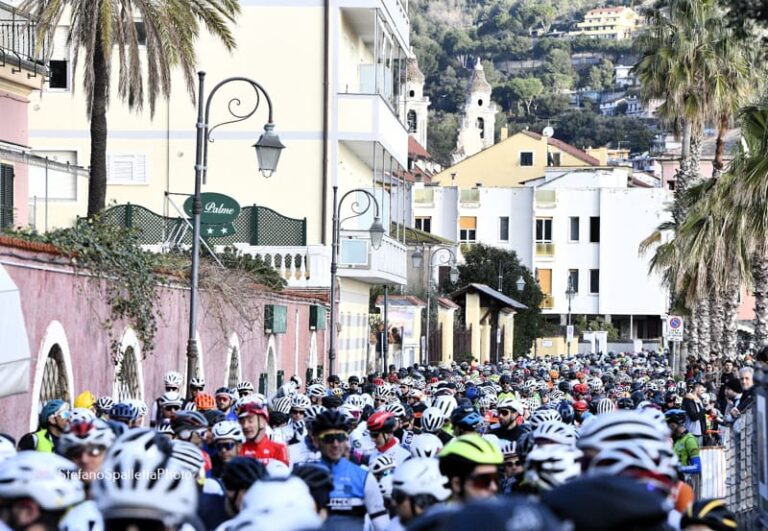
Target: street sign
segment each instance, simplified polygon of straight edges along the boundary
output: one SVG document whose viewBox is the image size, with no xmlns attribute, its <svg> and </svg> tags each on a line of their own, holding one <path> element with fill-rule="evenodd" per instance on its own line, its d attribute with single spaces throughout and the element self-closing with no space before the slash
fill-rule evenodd
<svg viewBox="0 0 768 531">
<path fill-rule="evenodd" d="M 218 225 L 231 224 L 239 215 L 241 210 L 240 206 L 236 200 L 224 194 L 206 192 L 201 194 L 202 210 L 200 221 L 202 225 Z M 192 211 L 194 196 L 190 196 L 184 203 L 183 207 L 186 214 L 191 218 L 193 214 Z"/>
<path fill-rule="evenodd" d="M 574 337 L 574 326 L 572 325 L 568 325 L 566 331 L 566 338 L 569 343 L 573 341 Z"/>
<path fill-rule="evenodd" d="M 678 316 L 671 315 L 668 316 L 666 321 L 667 339 L 674 342 L 682 342 L 684 337 L 684 322 L 682 317 Z"/>
</svg>

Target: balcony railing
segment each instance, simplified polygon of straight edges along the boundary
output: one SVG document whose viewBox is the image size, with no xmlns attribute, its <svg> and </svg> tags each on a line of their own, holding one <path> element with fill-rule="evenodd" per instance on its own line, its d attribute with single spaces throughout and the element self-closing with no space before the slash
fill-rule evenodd
<svg viewBox="0 0 768 531">
<path fill-rule="evenodd" d="M 434 188 L 414 188 L 414 202 L 419 205 L 430 205 L 434 204 Z"/>
<path fill-rule="evenodd" d="M 543 309 L 550 309 L 554 308 L 554 304 L 555 304 L 554 298 L 551 294 L 547 294 L 545 293 L 542 300 L 540 304 L 540 308 Z"/>
<path fill-rule="evenodd" d="M 370 240 L 366 237 L 362 237 L 360 232 L 342 230 L 340 244 L 338 265 L 339 275 L 343 277 L 354 278 L 370 283 L 384 283 L 405 284 L 407 280 L 407 247 L 395 240 L 385 236 L 379 249 L 373 250 L 370 244 Z"/>
<path fill-rule="evenodd" d="M 555 253 L 555 244 L 550 242 L 536 242 L 536 257 L 541 258 L 553 258 Z"/>
<path fill-rule="evenodd" d="M 534 198 L 535 198 L 535 204 L 536 208 L 554 208 L 557 204 L 557 195 L 556 190 L 545 190 L 536 190 Z"/>
<path fill-rule="evenodd" d="M 329 247 L 317 245 L 288 247 L 280 246 L 253 246 L 246 244 L 232 244 L 244 254 L 260 258 L 269 266 L 276 270 L 286 282 L 289 288 L 320 288 L 330 286 L 330 266 L 331 260 Z"/>
<path fill-rule="evenodd" d="M 35 54 L 36 38 L 36 24 L 12 6 L 0 1 L 0 62 L 12 64 L 16 61 L 23 61 L 37 65 L 42 69 L 40 58 L 42 54 Z"/>
<path fill-rule="evenodd" d="M 460 189 L 460 204 L 463 206 L 479 206 L 480 202 L 480 190 L 476 188 L 471 188 L 467 189 Z"/>
</svg>

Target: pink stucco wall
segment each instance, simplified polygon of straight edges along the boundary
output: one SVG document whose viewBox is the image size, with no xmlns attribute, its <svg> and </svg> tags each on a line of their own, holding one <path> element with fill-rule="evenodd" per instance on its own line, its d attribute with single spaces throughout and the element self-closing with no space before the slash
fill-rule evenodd
<svg viewBox="0 0 768 531">
<path fill-rule="evenodd" d="M 669 182 L 675 180 L 675 175 L 679 166 L 679 160 L 664 160 L 661 162 L 662 170 L 662 187 L 669 190 Z M 712 176 L 713 164 L 711 160 L 700 160 L 700 169 L 699 174 L 703 177 L 708 178 Z"/>
<path fill-rule="evenodd" d="M 86 389 L 98 396 L 112 394 L 114 373 L 108 335 L 98 322 L 96 314 L 107 315 L 106 305 L 91 295 L 96 281 L 74 275 L 63 257 L 0 244 L 0 262 L 19 288 L 32 359 L 30 371 L 29 392 L 0 399 L 0 430 L 17 436 L 29 430 L 30 410 L 34 407 L 33 390 L 36 365 L 48 354 L 42 351 L 46 330 L 53 321 L 60 322 L 65 332 L 72 361 L 74 386 L 73 397 Z M 212 393 L 216 388 L 225 385 L 230 335 L 237 334 L 240 344 L 242 376 L 257 385 L 259 374 L 266 371 L 268 336 L 264 332 L 262 321 L 264 303 L 288 306 L 288 333 L 274 335 L 276 370 L 284 370 L 286 380 L 294 373 L 304 380 L 310 358 L 310 347 L 314 339 L 318 364 L 327 367 L 324 357 L 326 351 L 324 330 L 314 332 L 309 330 L 310 305 L 323 302 L 302 295 L 259 291 L 253 295 L 258 298 L 261 315 L 254 317 L 255 326 L 244 326 L 227 305 L 220 310 L 232 325 L 224 330 L 211 308 L 214 301 L 202 292 L 198 325 L 207 391 Z M 148 404 L 161 393 L 163 374 L 170 369 L 184 373 L 188 320 L 188 290 L 182 287 L 161 289 L 159 328 L 154 351 L 146 356 L 142 364 L 144 383 L 144 399 Z M 119 338 L 127 327 L 124 323 L 115 326 Z"/>
<path fill-rule="evenodd" d="M 0 90 L 0 141 L 8 142 L 22 146 L 28 146 L 28 100 Z M 13 163 L 15 176 L 14 189 L 15 224 L 26 226 L 28 221 L 28 170 L 26 164 L 18 163 Z"/>
</svg>

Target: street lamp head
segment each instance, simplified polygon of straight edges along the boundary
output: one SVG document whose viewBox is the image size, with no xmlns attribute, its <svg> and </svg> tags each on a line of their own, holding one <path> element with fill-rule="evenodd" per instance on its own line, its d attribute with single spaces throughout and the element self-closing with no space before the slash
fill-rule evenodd
<svg viewBox="0 0 768 531">
<path fill-rule="evenodd" d="M 274 123 L 270 122 L 264 126 L 264 132 L 253 146 L 256 151 L 260 172 L 267 178 L 271 177 L 272 173 L 276 170 L 281 152 L 285 147 L 280 140 L 278 136 L 274 131 Z"/>
<path fill-rule="evenodd" d="M 376 250 L 380 248 L 385 232 L 385 230 L 381 222 L 380 217 L 376 216 L 369 230 L 371 241 L 372 248 Z"/>
<path fill-rule="evenodd" d="M 423 262 L 423 253 L 420 247 L 416 247 L 414 251 L 411 256 L 412 266 L 416 269 L 421 269 Z"/>
<path fill-rule="evenodd" d="M 451 267 L 449 273 L 450 282 L 454 284 L 457 283 L 459 278 L 459 272 L 454 262 Z"/>
<path fill-rule="evenodd" d="M 520 292 L 524 291 L 525 285 L 525 281 L 522 275 L 521 275 L 516 282 L 517 291 Z"/>
</svg>

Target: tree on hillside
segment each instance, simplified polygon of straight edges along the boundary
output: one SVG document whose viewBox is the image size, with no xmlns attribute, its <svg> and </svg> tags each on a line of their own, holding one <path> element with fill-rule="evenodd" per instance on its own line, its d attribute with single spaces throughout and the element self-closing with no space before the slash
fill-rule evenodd
<svg viewBox="0 0 768 531">
<path fill-rule="evenodd" d="M 90 172 L 87 216 L 92 217 L 104 210 L 106 197 L 107 108 L 112 92 L 110 73 L 113 67 L 118 68 L 117 96 L 132 110 L 141 111 L 146 100 L 153 116 L 158 95 L 169 99 L 171 91 L 171 71 L 178 66 L 183 72 L 189 93 L 194 101 L 195 91 L 196 42 L 202 26 L 222 41 L 227 50 L 233 50 L 236 44 L 229 27 L 239 12 L 239 2 L 235 0 L 177 0 L 173 2 L 158 2 L 154 0 L 25 0 L 20 7 L 36 20 L 38 43 L 53 41 L 54 33 L 60 24 L 69 25 L 68 44 L 73 54 L 73 64 L 76 69 L 81 58 L 84 71 L 83 82 L 91 135 Z M 139 17 L 143 23 L 146 42 L 142 50 L 134 17 Z M 65 13 L 69 13 L 69 22 L 60 22 Z M 145 64 L 141 59 L 145 54 L 147 59 Z"/>
<path fill-rule="evenodd" d="M 525 116 L 530 115 L 532 111 L 532 107 L 536 101 L 544 92 L 544 87 L 542 83 L 538 78 L 532 77 L 524 78 L 512 78 L 507 84 L 511 92 L 512 98 L 522 106 L 525 110 Z"/>
<path fill-rule="evenodd" d="M 503 269 L 502 293 L 526 305 L 529 309 L 516 313 L 514 321 L 514 356 L 527 354 L 545 322 L 538 307 L 544 297 L 530 270 L 521 264 L 515 252 L 476 243 L 463 252 L 465 263 L 459 266 L 459 280 L 457 290 L 470 283 L 483 283 L 494 289 L 498 289 L 498 276 L 501 265 Z M 522 292 L 518 292 L 516 282 L 521 275 L 526 284 Z"/>
<path fill-rule="evenodd" d="M 456 115 L 448 112 L 429 110 L 428 144 L 430 152 L 435 159 L 440 162 L 443 166 L 448 167 L 451 163 L 450 153 L 455 149 L 458 135 L 459 121 Z"/>
</svg>

